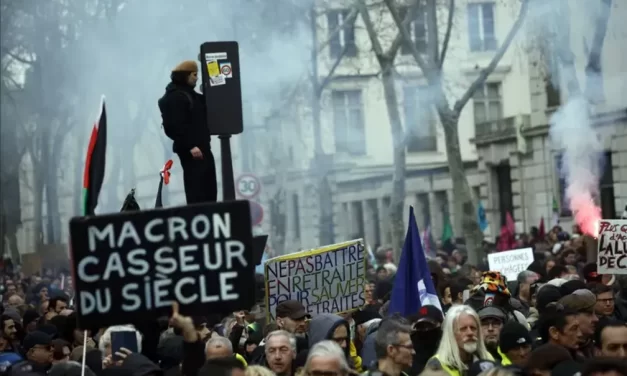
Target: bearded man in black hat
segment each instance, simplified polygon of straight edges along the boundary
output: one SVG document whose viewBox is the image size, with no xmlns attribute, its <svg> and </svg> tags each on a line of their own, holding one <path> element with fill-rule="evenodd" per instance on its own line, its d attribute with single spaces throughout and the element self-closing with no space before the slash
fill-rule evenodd
<svg viewBox="0 0 627 376">
<path fill-rule="evenodd" d="M 167 136 L 173 140 L 173 151 L 179 156 L 183 170 L 184 184 L 187 204 L 206 202 L 215 202 L 217 198 L 217 185 L 215 163 L 210 146 L 210 133 L 206 118 L 206 107 L 203 95 L 194 90 L 198 80 L 198 64 L 194 61 L 184 61 L 173 69 L 171 75 L 171 81 L 166 87 L 165 94 L 158 102 L 162 117 L 164 130 Z"/>
</svg>

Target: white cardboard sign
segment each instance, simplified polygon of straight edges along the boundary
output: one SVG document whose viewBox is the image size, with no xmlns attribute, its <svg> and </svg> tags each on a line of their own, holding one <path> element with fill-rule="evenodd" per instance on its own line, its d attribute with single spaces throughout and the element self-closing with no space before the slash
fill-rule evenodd
<svg viewBox="0 0 627 376">
<path fill-rule="evenodd" d="M 521 249 L 512 250 L 494 253 L 488 255 L 488 262 L 490 271 L 497 271 L 504 275 L 508 281 L 515 281 L 517 278 L 519 273 L 527 269 L 527 268 L 534 260 L 533 252 L 532 248 L 525 248 Z"/>
</svg>

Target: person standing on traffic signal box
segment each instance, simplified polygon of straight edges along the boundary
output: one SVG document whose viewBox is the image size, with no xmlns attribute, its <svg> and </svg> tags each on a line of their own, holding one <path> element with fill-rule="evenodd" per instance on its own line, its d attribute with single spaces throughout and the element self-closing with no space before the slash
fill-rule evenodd
<svg viewBox="0 0 627 376">
<path fill-rule="evenodd" d="M 171 81 L 166 87 L 165 94 L 158 102 L 162 117 L 164 130 L 167 136 L 173 140 L 173 151 L 179 156 L 183 170 L 184 184 L 187 204 L 217 201 L 217 185 L 215 163 L 210 144 L 210 133 L 206 117 L 206 107 L 204 96 L 194 90 L 198 79 L 198 64 L 194 61 L 184 61 L 173 69 L 171 75 Z"/>
</svg>

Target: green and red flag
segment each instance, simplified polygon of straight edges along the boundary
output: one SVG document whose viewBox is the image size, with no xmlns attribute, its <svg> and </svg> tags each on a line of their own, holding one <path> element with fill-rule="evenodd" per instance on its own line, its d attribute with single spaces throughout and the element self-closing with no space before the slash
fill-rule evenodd
<svg viewBox="0 0 627 376">
<path fill-rule="evenodd" d="M 98 200 L 104 179 L 106 162 L 107 125 L 107 121 L 104 95 L 101 100 L 100 113 L 96 122 L 93 127 L 86 156 L 83 183 L 83 215 L 87 216 L 95 214 L 95 209 L 98 204 Z"/>
</svg>

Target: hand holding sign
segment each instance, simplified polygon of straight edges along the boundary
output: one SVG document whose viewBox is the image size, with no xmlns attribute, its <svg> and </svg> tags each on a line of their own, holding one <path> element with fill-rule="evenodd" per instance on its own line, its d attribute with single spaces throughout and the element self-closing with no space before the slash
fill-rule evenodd
<svg viewBox="0 0 627 376">
<path fill-rule="evenodd" d="M 193 321 L 190 317 L 179 314 L 179 305 L 177 301 L 172 304 L 172 315 L 169 322 L 172 327 L 179 329 L 182 331 L 184 339 L 188 342 L 194 342 L 198 339 L 197 337 L 197 333 L 194 326 Z"/>
<path fill-rule="evenodd" d="M 182 330 L 186 328 L 193 328 L 194 326 L 193 321 L 190 317 L 181 315 L 179 312 L 179 305 L 177 301 L 172 304 L 172 315 L 169 322 L 172 327 Z"/>
</svg>

